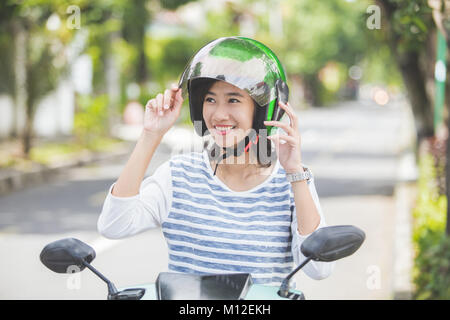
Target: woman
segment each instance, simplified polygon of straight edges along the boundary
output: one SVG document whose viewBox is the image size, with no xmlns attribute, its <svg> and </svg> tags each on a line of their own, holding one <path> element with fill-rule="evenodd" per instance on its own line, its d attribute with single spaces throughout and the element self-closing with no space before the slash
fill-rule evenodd
<svg viewBox="0 0 450 320">
<path fill-rule="evenodd" d="M 291 270 L 304 259 L 300 249 L 301 242 L 315 230 L 326 225 L 320 206 L 311 172 L 302 163 L 297 117 L 287 101 L 288 91 L 283 69 L 273 52 L 262 44 L 251 39 L 239 37 L 219 38 L 205 46 L 193 57 L 183 73 L 179 85 L 158 95 L 147 103 L 143 131 L 130 158 L 116 183 L 111 186 L 98 221 L 98 230 L 103 236 L 116 239 L 130 236 L 151 228 L 161 227 L 168 244 L 169 254 L 169 271 L 203 274 L 244 272 L 251 273 L 255 283 L 278 285 Z M 185 95 L 189 95 L 191 117 L 197 134 L 205 136 L 210 133 L 215 145 L 200 152 L 193 152 L 173 156 L 159 167 L 153 175 L 142 181 L 152 157 L 162 138 L 179 116 Z M 322 279 L 330 275 L 334 267 L 334 262 L 328 263 L 311 261 L 302 270 L 313 279 Z M 271 135 L 273 128 L 283 128 L 285 135 Z M 284 112 L 289 116 L 290 124 L 279 121 Z"/>
</svg>

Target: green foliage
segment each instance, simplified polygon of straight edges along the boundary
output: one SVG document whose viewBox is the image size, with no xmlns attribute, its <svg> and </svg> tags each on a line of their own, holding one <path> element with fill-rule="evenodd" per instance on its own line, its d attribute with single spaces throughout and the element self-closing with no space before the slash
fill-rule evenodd
<svg viewBox="0 0 450 320">
<path fill-rule="evenodd" d="M 27 94 L 28 98 L 27 112 L 33 115 L 35 106 L 40 98 L 56 87 L 58 78 L 66 71 L 67 58 L 63 48 L 72 38 L 70 33 L 65 32 L 63 28 L 51 31 L 46 28 L 46 21 L 53 13 L 58 12 L 59 6 L 68 5 L 68 1 L 60 0 L 55 2 L 40 0 L 26 0 L 19 3 L 10 1 L 2 2 L 0 6 L 2 13 L 0 17 L 0 26 L 8 32 L 0 35 L 0 58 L 2 66 L 0 80 L 0 89 L 14 95 L 14 55 L 16 55 L 14 44 L 14 35 L 17 35 L 19 28 L 25 39 L 25 61 Z"/>
<path fill-rule="evenodd" d="M 424 239 L 429 239 L 429 234 L 434 234 L 443 232 L 445 225 L 446 199 L 445 195 L 440 195 L 437 180 L 437 171 L 433 157 L 431 154 L 422 155 L 419 165 L 419 171 L 418 190 L 419 190 L 417 203 L 414 212 L 414 231 L 413 238 L 414 242 L 418 242 Z"/>
<path fill-rule="evenodd" d="M 80 96 L 78 100 L 79 104 L 79 111 L 75 114 L 74 123 L 74 133 L 76 138 L 80 144 L 88 148 L 94 148 L 95 145 L 98 139 L 106 135 L 108 116 L 107 110 L 108 102 L 108 97 L 105 95 L 101 95 L 96 97 L 86 96 Z"/>
<path fill-rule="evenodd" d="M 86 51 L 92 59 L 93 65 L 93 83 L 94 91 L 97 93 L 105 92 L 106 84 L 105 78 L 106 68 L 105 62 L 110 52 L 113 52 L 117 42 L 122 41 L 119 37 L 111 39 L 110 34 L 119 32 L 121 27 L 120 19 L 112 13 L 119 9 L 115 6 L 96 6 L 85 9 L 86 13 L 81 17 L 86 16 L 84 22 L 89 30 L 89 36 Z"/>
<path fill-rule="evenodd" d="M 51 143 L 41 146 L 36 146 L 31 149 L 30 154 L 30 160 L 38 163 L 45 164 L 49 164 L 55 161 L 62 159 L 66 159 L 71 157 L 78 152 L 82 151 L 84 149 L 80 145 L 69 143 L 61 144 L 63 143 Z"/>
<path fill-rule="evenodd" d="M 365 24 L 362 14 L 367 6 L 367 2 L 356 3 L 347 3 L 343 1 L 329 1 L 315 2 L 304 0 L 300 1 L 292 1 L 288 2 L 286 22 L 283 26 L 287 35 L 286 39 L 283 43 L 283 51 L 289 54 L 286 60 L 287 67 L 291 73 L 299 72 L 303 74 L 315 74 L 329 61 L 340 62 L 349 66 L 358 63 L 364 53 L 365 40 L 362 28 Z"/>
<path fill-rule="evenodd" d="M 301 75 L 309 94 L 314 98 L 310 102 L 319 105 L 338 99 L 338 90 L 332 90 L 323 76 L 319 81 L 318 75 L 329 62 L 339 65 L 339 85 L 340 89 L 348 82 L 348 69 L 354 65 L 362 65 L 367 52 L 368 39 L 365 32 L 366 27 L 365 10 L 371 1 L 359 1 L 350 3 L 345 1 L 314 1 L 301 0 L 299 1 L 288 1 L 284 3 L 285 21 L 282 26 L 285 34 L 283 41 L 272 41 L 275 50 L 279 52 L 280 59 L 284 63 L 288 73 Z"/>
<path fill-rule="evenodd" d="M 160 0 L 160 3 L 163 8 L 169 9 L 173 10 L 180 6 L 192 1 L 193 0 Z"/>
<path fill-rule="evenodd" d="M 417 256 L 415 263 L 418 269 L 415 278 L 415 282 L 417 290 L 413 298 L 421 300 L 430 299 L 450 300 L 450 237 L 446 236 L 442 233 L 434 233 L 430 238 L 435 238 L 438 240 L 428 243 L 421 243 L 421 254 Z"/>
<path fill-rule="evenodd" d="M 428 0 L 410 0 L 406 1 L 402 0 L 389 0 L 384 2 L 389 2 L 389 5 L 395 8 L 392 19 L 392 28 L 394 32 L 402 38 L 401 45 L 399 48 L 400 51 L 411 51 L 422 50 L 425 42 L 428 36 L 429 30 L 434 28 L 434 23 L 432 17 L 432 10 L 428 5 Z"/>
<path fill-rule="evenodd" d="M 32 37 L 28 43 L 29 47 L 28 52 L 29 52 L 27 74 L 27 89 L 28 99 L 32 101 L 32 105 L 29 105 L 30 111 L 33 114 L 35 110 L 35 103 L 50 91 L 57 87 L 58 81 L 65 72 L 67 72 L 67 63 L 66 58 L 62 54 L 62 45 L 57 39 L 53 39 L 43 34 L 37 34 Z M 52 48 L 56 45 L 60 45 L 61 51 L 55 53 Z"/>
<path fill-rule="evenodd" d="M 413 279 L 416 286 L 415 299 L 450 299 L 450 237 L 445 235 L 446 212 L 447 206 L 446 195 L 439 195 L 439 189 L 436 180 L 436 169 L 434 163 L 434 157 L 430 154 L 426 154 L 420 158 L 419 167 L 418 196 L 417 203 L 413 213 L 414 220 L 413 233 L 413 238 L 416 254 L 413 275 Z"/>
<path fill-rule="evenodd" d="M 175 37 L 160 39 L 148 39 L 146 49 L 152 72 L 153 80 L 158 82 L 161 86 L 165 87 L 167 83 L 172 81 L 180 77 L 183 70 L 189 60 L 199 48 L 207 43 L 201 39 L 195 38 L 188 38 L 180 36 Z"/>
<path fill-rule="evenodd" d="M 15 88 L 14 87 L 15 78 L 14 73 L 14 65 L 10 62 L 14 61 L 14 46 L 12 45 L 13 41 L 12 37 L 10 33 L 0 33 L 0 87 L 0 93 L 7 93 L 13 96 Z"/>
<path fill-rule="evenodd" d="M 370 83 L 383 83 L 389 86 L 402 87 L 402 79 L 394 60 L 392 53 L 387 45 L 378 43 L 376 48 L 373 50 L 367 50 L 367 53 L 364 58 L 363 65 L 364 70 L 363 77 L 363 82 Z"/>
<path fill-rule="evenodd" d="M 187 63 L 197 50 L 209 41 L 201 37 L 193 37 L 176 36 L 168 38 L 149 38 L 147 42 L 146 52 L 152 74 L 152 86 L 141 87 L 141 94 L 138 101 L 143 105 L 150 99 L 155 97 L 157 93 L 161 93 L 170 86 L 171 83 L 177 83 Z M 186 98 L 179 121 L 182 123 L 190 123 L 189 112 L 185 113 L 187 102 Z"/>
</svg>

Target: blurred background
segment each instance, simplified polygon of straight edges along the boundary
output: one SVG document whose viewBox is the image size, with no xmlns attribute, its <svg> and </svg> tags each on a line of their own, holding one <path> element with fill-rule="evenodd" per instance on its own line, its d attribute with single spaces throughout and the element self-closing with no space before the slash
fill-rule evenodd
<svg viewBox="0 0 450 320">
<path fill-rule="evenodd" d="M 65 237 L 75 237 L 92 245 L 98 253 L 93 264 L 119 286 L 151 282 L 168 267 L 166 247 L 160 230 L 152 230 L 128 239 L 110 240 L 102 238 L 96 231 L 96 222 L 109 187 L 116 180 L 140 133 L 144 108 L 147 101 L 177 82 L 187 62 L 202 46 L 219 37 L 240 35 L 253 38 L 267 45 L 277 54 L 287 73 L 291 104 L 299 115 L 303 158 L 315 174 L 315 183 L 328 224 L 355 224 L 366 232 L 367 239 L 358 252 L 339 262 L 333 275 L 321 281 L 311 280 L 301 273 L 297 277 L 297 287 L 310 299 L 450 299 L 450 249 L 448 211 L 450 169 L 447 165 L 448 115 L 450 104 L 450 86 L 447 76 L 450 36 L 450 0 L 311 1 L 303 0 L 78 0 L 7 0 L 0 3 L 0 256 L 0 299 L 106 299 L 106 286 L 87 270 L 80 274 L 59 275 L 47 270 L 39 261 L 40 250 L 49 242 Z M 148 169 L 149 175 L 177 149 L 196 144 L 186 100 L 180 118 L 164 138 Z"/>
</svg>

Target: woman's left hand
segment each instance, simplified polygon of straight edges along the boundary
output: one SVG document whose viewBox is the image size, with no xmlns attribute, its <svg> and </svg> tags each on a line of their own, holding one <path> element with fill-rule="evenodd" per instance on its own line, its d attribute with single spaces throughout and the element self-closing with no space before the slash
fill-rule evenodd
<svg viewBox="0 0 450 320">
<path fill-rule="evenodd" d="M 298 128 L 298 120 L 297 116 L 289 104 L 283 104 L 280 100 L 279 105 L 286 113 L 289 116 L 290 122 L 289 124 L 278 121 L 264 121 L 265 125 L 281 128 L 288 134 L 286 135 L 282 135 L 276 134 L 267 138 L 275 143 L 276 151 L 281 165 L 287 173 L 294 173 L 303 171 L 301 163 L 301 140 Z M 280 141 L 285 141 L 285 143 L 280 143 Z"/>
</svg>

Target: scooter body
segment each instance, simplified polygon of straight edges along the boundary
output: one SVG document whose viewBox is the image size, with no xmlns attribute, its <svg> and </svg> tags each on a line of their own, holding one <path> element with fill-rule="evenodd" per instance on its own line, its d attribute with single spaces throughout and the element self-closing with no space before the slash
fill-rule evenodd
<svg viewBox="0 0 450 320">
<path fill-rule="evenodd" d="M 250 288 L 245 297 L 244 300 L 291 300 L 288 298 L 280 297 L 278 294 L 279 287 L 257 284 L 253 284 Z M 119 291 L 127 290 L 128 289 L 132 290 L 136 288 L 140 288 L 145 289 L 145 293 L 139 300 L 159 300 L 157 296 L 156 285 L 153 283 L 148 283 L 146 284 L 138 285 L 127 287 L 119 288 Z M 290 291 L 301 296 L 303 293 L 297 290 L 292 290 Z"/>
</svg>

